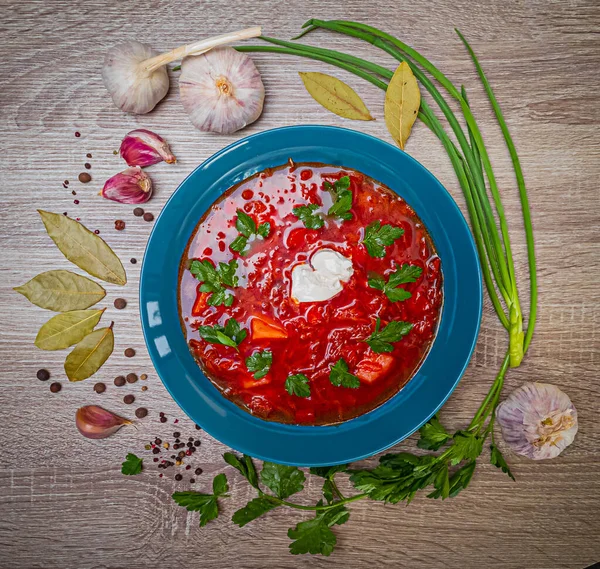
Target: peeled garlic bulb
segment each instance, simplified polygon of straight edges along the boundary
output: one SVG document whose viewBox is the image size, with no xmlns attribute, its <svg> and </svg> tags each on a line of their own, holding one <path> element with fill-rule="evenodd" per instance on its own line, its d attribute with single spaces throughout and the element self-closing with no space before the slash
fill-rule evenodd
<svg viewBox="0 0 600 569">
<path fill-rule="evenodd" d="M 217 46 L 237 41 L 260 36 L 261 28 L 255 27 L 202 40 L 182 46 L 161 55 L 146 45 L 136 41 L 129 41 L 113 47 L 106 56 L 102 72 L 104 83 L 116 106 L 125 111 L 138 114 L 149 113 L 166 95 L 169 88 L 169 78 L 165 66 L 169 63 L 187 56 L 201 54 Z"/>
<path fill-rule="evenodd" d="M 129 41 L 113 47 L 106 55 L 102 72 L 103 81 L 116 106 L 124 111 L 139 114 L 149 113 L 167 94 L 169 87 L 169 79 L 167 71 L 164 66 L 148 71 L 142 63 L 160 54 L 146 45 L 136 41 Z"/>
<path fill-rule="evenodd" d="M 256 120 L 262 112 L 264 97 L 264 88 L 260 75 L 251 58 L 229 47 L 220 47 L 198 56 L 186 57 L 182 62 L 180 85 L 180 95 L 184 107 L 195 127 L 202 131 L 229 134 L 241 129 Z"/>
</svg>

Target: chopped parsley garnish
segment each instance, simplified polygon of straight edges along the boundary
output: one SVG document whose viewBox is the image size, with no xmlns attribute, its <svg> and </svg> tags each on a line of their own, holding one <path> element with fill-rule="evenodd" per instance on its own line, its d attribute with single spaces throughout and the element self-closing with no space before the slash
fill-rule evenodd
<svg viewBox="0 0 600 569">
<path fill-rule="evenodd" d="M 121 472 L 125 475 L 136 475 L 142 472 L 143 466 L 143 460 L 132 453 L 128 453 L 125 460 L 122 464 Z"/>
<path fill-rule="evenodd" d="M 362 242 L 365 246 L 370 256 L 380 258 L 386 257 L 385 246 L 393 245 L 394 241 L 400 238 L 404 233 L 404 229 L 387 224 L 382 226 L 380 221 L 376 221 L 366 226 L 364 238 Z"/>
<path fill-rule="evenodd" d="M 375 330 L 365 341 L 367 342 L 373 351 L 377 353 L 390 352 L 394 349 L 392 343 L 400 341 L 413 328 L 413 324 L 402 321 L 392 321 L 384 328 L 380 330 L 381 319 L 377 318 Z"/>
<path fill-rule="evenodd" d="M 348 371 L 348 366 L 346 362 L 343 358 L 340 358 L 331 368 L 329 379 L 332 384 L 337 387 L 357 388 L 360 387 L 360 382 L 359 378 Z"/>
<path fill-rule="evenodd" d="M 402 284 L 416 282 L 417 278 L 422 274 L 422 268 L 414 265 L 403 264 L 400 268 L 390 275 L 387 282 L 386 282 L 383 276 L 377 275 L 367 280 L 370 287 L 383 291 L 392 302 L 408 300 L 412 295 L 409 291 L 397 287 Z"/>
<path fill-rule="evenodd" d="M 334 200 L 333 204 L 328 211 L 328 215 L 337 217 L 343 220 L 350 220 L 354 217 L 350 212 L 353 197 L 352 193 L 349 189 L 350 185 L 350 180 L 349 176 L 344 176 L 332 184 L 327 181 L 324 182 L 324 186 L 331 194 Z"/>
<path fill-rule="evenodd" d="M 272 352 L 268 350 L 264 350 L 262 351 L 257 351 L 247 358 L 245 362 L 248 370 L 254 372 L 253 377 L 257 380 L 263 378 L 269 372 L 272 362 Z"/>
<path fill-rule="evenodd" d="M 209 343 L 220 344 L 238 349 L 239 344 L 247 337 L 247 330 L 241 328 L 239 322 L 234 318 L 230 318 L 224 327 L 219 325 L 209 326 L 200 326 L 198 329 L 200 336 Z"/>
<path fill-rule="evenodd" d="M 288 377 L 285 382 L 285 388 L 287 392 L 291 395 L 295 395 L 299 397 L 307 398 L 310 397 L 311 393 L 308 376 L 302 374 L 295 374 Z"/>
<path fill-rule="evenodd" d="M 306 228 L 311 229 L 318 229 L 324 227 L 324 220 L 320 215 L 313 213 L 321 207 L 316 204 L 310 204 L 308 205 L 297 206 L 293 208 L 292 213 L 301 221 L 302 221 Z"/>
<path fill-rule="evenodd" d="M 235 297 L 226 291 L 225 286 L 234 287 L 238 286 L 238 277 L 235 275 L 238 265 L 236 260 L 232 260 L 228 263 L 220 262 L 217 268 L 210 261 L 205 259 L 201 261 L 193 260 L 190 266 L 190 273 L 202 283 L 199 291 L 206 293 L 212 293 L 207 300 L 207 304 L 211 306 L 218 306 L 220 305 L 231 306 Z"/>
<path fill-rule="evenodd" d="M 240 234 L 230 245 L 230 249 L 239 252 L 240 254 L 244 254 L 249 238 L 253 235 L 257 235 L 264 238 L 268 237 L 270 230 L 270 224 L 268 221 L 257 226 L 255 221 L 246 213 L 242 210 L 238 208 L 237 212 L 236 227 Z"/>
<path fill-rule="evenodd" d="M 200 514 L 200 527 L 204 526 L 210 521 L 218 517 L 219 513 L 218 502 L 218 497 L 227 497 L 227 493 L 229 489 L 227 479 L 225 474 L 219 474 L 213 480 L 213 494 L 208 494 L 192 491 L 175 492 L 171 496 L 177 504 L 184 507 L 189 511 L 198 511 Z"/>
</svg>

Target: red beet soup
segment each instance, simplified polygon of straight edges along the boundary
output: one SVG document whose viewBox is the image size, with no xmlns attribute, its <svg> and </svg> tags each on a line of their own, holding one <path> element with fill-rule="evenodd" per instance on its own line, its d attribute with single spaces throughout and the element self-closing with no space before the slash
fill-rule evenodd
<svg viewBox="0 0 600 569">
<path fill-rule="evenodd" d="M 263 171 L 228 190 L 210 208 L 192 234 L 180 265 L 179 303 L 182 326 L 191 351 L 202 370 L 224 396 L 252 414 L 266 420 L 303 425 L 322 425 L 340 423 L 374 409 L 398 392 L 416 372 L 434 340 L 442 303 L 442 279 L 440 262 L 429 234 L 413 210 L 390 189 L 355 170 L 314 163 L 290 164 Z"/>
</svg>

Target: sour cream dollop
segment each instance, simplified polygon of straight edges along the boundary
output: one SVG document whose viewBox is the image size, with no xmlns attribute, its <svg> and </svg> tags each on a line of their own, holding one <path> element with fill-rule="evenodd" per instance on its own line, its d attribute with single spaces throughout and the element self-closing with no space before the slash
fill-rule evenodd
<svg viewBox="0 0 600 569">
<path fill-rule="evenodd" d="M 328 300 L 338 294 L 343 288 L 342 284 L 350 279 L 354 271 L 351 261 L 336 251 L 328 248 L 323 248 L 316 252 L 310 260 L 310 264 L 302 264 L 295 266 L 292 272 L 292 285 L 291 296 L 298 302 L 316 302 Z"/>
</svg>

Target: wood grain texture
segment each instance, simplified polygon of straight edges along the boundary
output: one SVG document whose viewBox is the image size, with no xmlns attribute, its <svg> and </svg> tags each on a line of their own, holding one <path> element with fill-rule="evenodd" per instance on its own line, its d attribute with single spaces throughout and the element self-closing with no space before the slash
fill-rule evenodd
<svg viewBox="0 0 600 569">
<path fill-rule="evenodd" d="M 160 2 L 152 1 L 68 0 L 3 2 L 0 24 L 0 156 L 0 242 L 0 394 L 3 453 L 0 469 L 0 566 L 4 568 L 149 568 L 163 566 L 221 568 L 361 567 L 578 569 L 600 559 L 600 513 L 598 397 L 599 347 L 600 142 L 599 137 L 600 8 L 595 0 L 525 2 L 442 0 L 409 2 L 345 0 Z M 558 459 L 538 464 L 509 454 L 517 484 L 483 462 L 468 492 L 443 503 L 419 497 L 409 507 L 360 502 L 353 504 L 350 522 L 337 530 L 339 547 L 329 559 L 289 556 L 286 530 L 304 516 L 280 509 L 240 530 L 227 519 L 252 493 L 229 467 L 232 498 L 223 501 L 224 516 L 200 530 L 197 516 L 172 503 L 171 491 L 188 487 L 169 476 L 160 479 L 151 461 L 146 473 L 130 479 L 120 475 L 119 465 L 129 450 L 145 456 L 143 445 L 152 438 L 172 433 L 175 417 L 184 436 L 195 433 L 153 371 L 143 343 L 138 314 L 139 261 L 152 225 L 132 216 L 131 208 L 102 200 L 97 193 L 105 179 L 124 167 L 113 151 L 126 131 L 140 126 L 164 134 L 178 158 L 177 166 L 162 164 L 150 168 L 157 192 L 147 209 L 157 214 L 180 181 L 201 161 L 241 136 L 212 136 L 196 132 L 180 107 L 175 79 L 168 97 L 150 115 L 135 117 L 116 110 L 101 83 L 100 70 L 105 50 L 124 39 L 138 39 L 163 50 L 207 36 L 261 23 L 269 35 L 289 39 L 309 17 L 354 19 L 371 23 L 396 34 L 428 56 L 457 83 L 464 82 L 486 139 L 511 223 L 518 274 L 523 275 L 527 262 L 510 159 L 468 57 L 452 30 L 458 25 L 473 45 L 495 89 L 520 153 L 532 204 L 540 272 L 540 318 L 532 347 L 522 367 L 508 373 L 508 390 L 529 379 L 557 383 L 570 395 L 579 412 L 580 431 L 573 445 Z M 45 234 L 35 208 L 68 213 L 99 231 L 125 262 L 129 283 L 123 288 L 107 284 L 105 321 L 115 320 L 116 352 L 97 376 L 109 385 L 102 396 L 92 391 L 95 378 L 67 385 L 62 368 L 65 352 L 42 353 L 32 346 L 38 328 L 53 314 L 34 307 L 11 290 L 45 269 L 73 269 Z M 265 112 L 243 135 L 283 125 L 315 123 L 349 126 L 391 141 L 383 123 L 383 92 L 353 76 L 320 63 L 268 54 L 254 56 L 267 89 Z M 481 335 L 469 370 L 441 413 L 450 428 L 464 427 L 491 383 L 507 343 L 490 304 L 486 301 Z M 331 72 L 355 88 L 378 120 L 367 123 L 347 122 L 325 111 L 303 90 L 297 71 Z M 75 408 L 97 402 L 131 417 L 134 409 L 121 401 L 129 391 L 151 412 L 137 430 L 125 429 L 105 442 L 84 440 L 74 429 Z M 464 210 L 463 200 L 448 158 L 431 134 L 418 123 L 406 148 L 443 182 Z M 393 66 L 391 59 L 371 46 L 320 31 L 305 39 Z M 223 445 L 206 436 L 194 463 L 206 470 L 195 486 L 207 490 L 211 475 L 222 470 Z M 148 391 L 141 393 L 141 382 L 119 390 L 111 384 L 115 375 L 132 371 L 149 374 Z M 34 375 L 43 366 L 64 384 L 62 392 L 54 396 Z M 75 181 L 90 152 L 93 181 L 86 186 Z M 117 311 L 111 305 L 117 296 L 128 298 L 127 310 Z M 310 481 L 306 499 L 319 495 L 318 480 Z M 131 361 L 121 354 L 129 345 L 138 351 Z M 171 420 L 165 425 L 158 422 L 158 411 L 165 411 Z M 114 230 L 114 219 L 126 220 L 124 232 Z M 414 449 L 414 436 L 397 448 Z M 64 178 L 72 181 L 69 191 L 61 187 Z M 71 188 L 81 203 L 74 206 Z"/>
</svg>

